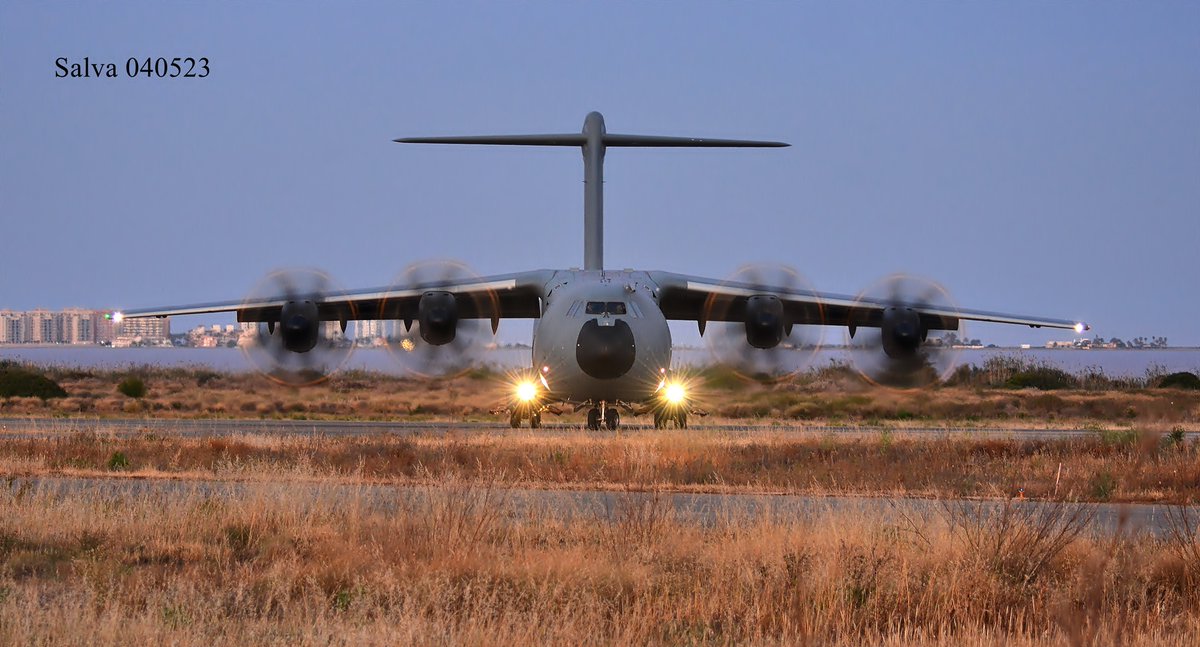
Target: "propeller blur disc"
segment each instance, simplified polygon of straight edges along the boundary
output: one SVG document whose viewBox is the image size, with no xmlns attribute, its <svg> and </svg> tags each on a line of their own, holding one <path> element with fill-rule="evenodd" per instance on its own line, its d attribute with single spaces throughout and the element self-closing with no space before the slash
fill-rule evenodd
<svg viewBox="0 0 1200 647">
<path fill-rule="evenodd" d="M 353 334 L 348 329 L 344 332 L 340 321 L 312 322 L 317 328 L 316 344 L 307 352 L 293 352 L 286 347 L 280 320 L 268 322 L 255 322 L 252 329 L 245 331 L 239 345 L 243 353 L 258 372 L 277 383 L 290 386 L 304 386 L 323 382 L 345 365 L 353 351 Z M 242 309 L 252 309 L 254 305 L 266 301 L 283 301 L 319 303 L 331 293 L 340 291 L 326 272 L 306 268 L 277 270 L 264 277 L 244 299 Z M 352 311 L 347 318 L 347 326 L 354 318 Z"/>
<path fill-rule="evenodd" d="M 854 335 L 846 334 L 851 364 L 865 379 L 874 384 L 890 388 L 903 389 L 923 388 L 946 379 L 954 369 L 959 353 L 955 342 L 965 333 L 962 321 L 958 320 L 954 330 L 928 330 L 915 349 L 907 352 L 894 352 L 890 355 L 885 346 L 885 328 L 859 326 Z M 957 312 L 959 308 L 947 290 L 939 284 L 929 279 L 903 274 L 893 274 L 878 281 L 858 295 L 855 303 L 890 308 L 901 316 L 915 316 L 915 310 L 936 310 Z"/>
<path fill-rule="evenodd" d="M 728 367 L 744 379 L 761 381 L 785 379 L 809 367 L 820 348 L 821 332 L 816 325 L 793 324 L 785 314 L 782 340 L 776 346 L 769 348 L 757 348 L 749 344 L 745 319 L 746 297 L 712 292 L 706 301 L 703 310 L 703 338 L 711 356 L 718 363 Z M 731 288 L 745 288 L 757 294 L 778 296 L 782 293 L 814 293 L 812 285 L 792 267 L 779 264 L 752 264 L 741 266 L 721 284 Z M 815 318 L 821 320 L 821 306 L 817 304 Z"/>
<path fill-rule="evenodd" d="M 387 339 L 387 347 L 395 360 L 410 373 L 423 377 L 444 377 L 458 375 L 480 364 L 482 355 L 494 342 L 493 324 L 499 312 L 498 299 L 494 291 L 480 291 L 468 297 L 456 297 L 460 313 L 453 341 L 439 345 L 428 343 L 422 336 L 416 305 L 404 309 L 399 301 L 386 296 L 381 300 L 380 311 L 398 317 Z M 400 273 L 393 282 L 388 294 L 423 288 L 436 293 L 441 288 L 474 280 L 480 277 L 465 264 L 451 260 L 429 260 L 412 263 Z"/>
</svg>

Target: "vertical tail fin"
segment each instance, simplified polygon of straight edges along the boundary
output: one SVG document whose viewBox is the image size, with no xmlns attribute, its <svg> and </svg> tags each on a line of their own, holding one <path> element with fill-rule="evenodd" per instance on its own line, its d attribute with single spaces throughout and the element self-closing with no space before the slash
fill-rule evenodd
<svg viewBox="0 0 1200 647">
<path fill-rule="evenodd" d="M 598 112 L 591 112 L 586 116 L 582 133 L 525 135 L 431 137 L 405 138 L 393 140 L 399 143 L 538 146 L 581 146 L 584 162 L 585 195 L 584 200 L 584 270 L 603 270 L 603 163 L 607 147 L 784 147 L 790 145 L 782 142 L 610 134 L 606 132 L 603 116 Z"/>
</svg>

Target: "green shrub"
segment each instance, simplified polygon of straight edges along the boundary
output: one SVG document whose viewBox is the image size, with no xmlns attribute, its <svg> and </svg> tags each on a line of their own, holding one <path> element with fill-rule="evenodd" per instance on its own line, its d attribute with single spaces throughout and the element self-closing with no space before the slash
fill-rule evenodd
<svg viewBox="0 0 1200 647">
<path fill-rule="evenodd" d="M 1016 389 L 1027 388 L 1035 388 L 1041 390 L 1069 389 L 1077 387 L 1078 383 L 1074 376 L 1058 368 L 1047 366 L 1039 366 L 1017 372 L 1006 380 L 1005 386 Z"/>
<path fill-rule="evenodd" d="M 196 373 L 196 383 L 198 387 L 203 387 L 214 381 L 219 379 L 221 375 L 214 372 L 201 370 Z"/>
<path fill-rule="evenodd" d="M 1091 481 L 1091 493 L 1097 500 L 1106 501 L 1110 499 L 1117 487 L 1117 482 L 1114 476 L 1107 471 L 1096 474 Z"/>
<path fill-rule="evenodd" d="M 1131 429 L 1106 429 L 1099 432 L 1102 444 L 1118 447 L 1131 447 L 1137 444 L 1139 437 L 1138 433 Z"/>
<path fill-rule="evenodd" d="M 1190 372 L 1177 372 L 1162 377 L 1158 384 L 1159 388 L 1174 388 L 1200 390 L 1200 376 Z"/>
<path fill-rule="evenodd" d="M 1162 443 L 1165 448 L 1182 447 L 1186 434 L 1185 430 L 1181 427 L 1175 427 L 1164 437 Z"/>
<path fill-rule="evenodd" d="M 119 392 L 131 398 L 142 398 L 146 395 L 147 389 L 144 382 L 140 377 L 134 376 L 127 377 L 118 384 L 117 389 Z"/>
<path fill-rule="evenodd" d="M 130 465 L 128 458 L 121 451 L 115 451 L 110 457 L 107 463 L 107 466 L 110 471 L 116 471 L 128 469 Z"/>
<path fill-rule="evenodd" d="M 66 391 L 54 381 L 43 375 L 11 363 L 0 364 L 0 397 L 38 397 L 44 400 L 52 398 L 62 398 L 68 395 Z"/>
</svg>

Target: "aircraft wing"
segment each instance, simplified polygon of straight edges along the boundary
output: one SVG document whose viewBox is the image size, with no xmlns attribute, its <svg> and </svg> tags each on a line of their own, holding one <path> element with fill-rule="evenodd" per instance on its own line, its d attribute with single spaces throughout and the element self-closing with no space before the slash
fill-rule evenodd
<svg viewBox="0 0 1200 647">
<path fill-rule="evenodd" d="M 884 310 L 892 304 L 884 300 L 805 290 L 715 280 L 666 272 L 649 272 L 650 276 L 659 286 L 659 305 L 668 320 L 696 320 L 702 328 L 707 321 L 743 321 L 746 298 L 754 295 L 771 294 L 779 297 L 792 324 L 880 327 Z M 909 305 L 920 313 L 922 324 L 929 330 L 957 330 L 959 320 L 967 320 L 1075 330 L 1080 333 L 1091 328 L 1087 323 L 1072 320 L 1016 315 L 969 309 L 948 309 L 937 306 Z"/>
<path fill-rule="evenodd" d="M 459 317 L 476 319 L 533 318 L 540 316 L 540 299 L 553 271 L 537 270 L 528 272 L 453 280 L 427 281 L 415 284 L 311 294 L 291 295 L 292 300 L 311 300 L 318 304 L 320 319 L 326 321 L 383 320 L 416 320 L 420 296 L 429 291 L 450 292 L 456 296 Z M 133 309 L 119 313 L 122 318 L 162 317 L 236 311 L 238 322 L 261 322 L 278 321 L 282 306 L 288 298 L 279 296 L 247 301 L 228 301 L 179 306 Z"/>
</svg>

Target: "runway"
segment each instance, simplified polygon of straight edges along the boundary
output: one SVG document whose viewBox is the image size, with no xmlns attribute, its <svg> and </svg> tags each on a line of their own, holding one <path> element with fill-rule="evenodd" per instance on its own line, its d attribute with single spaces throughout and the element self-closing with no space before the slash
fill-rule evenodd
<svg viewBox="0 0 1200 647">
<path fill-rule="evenodd" d="M 562 520 L 585 519 L 611 523 L 630 521 L 645 523 L 649 516 L 708 526 L 734 520 L 740 523 L 768 520 L 778 522 L 835 520 L 834 512 L 889 525 L 901 531 L 913 531 L 940 519 L 977 524 L 1006 512 L 1006 502 L 997 500 L 937 499 L 878 497 L 692 493 L 628 490 L 563 490 L 493 487 L 466 484 L 434 485 L 329 484 L 299 481 L 236 481 L 160 478 L 13 477 L 4 481 L 9 490 L 58 497 L 99 497 L 108 501 L 126 498 L 192 495 L 202 497 L 237 498 L 301 497 L 309 502 L 351 500 L 369 510 L 394 515 L 416 510 L 441 496 L 500 508 L 508 518 L 518 519 L 534 513 L 547 514 Z M 1030 500 L 1008 501 L 1007 513 L 1018 519 L 1034 523 L 1043 519 L 1059 525 L 1073 518 L 1094 534 L 1108 535 L 1119 533 L 1165 535 L 1186 515 L 1193 529 L 1200 525 L 1200 507 L 1145 504 L 1056 503 Z"/>
<path fill-rule="evenodd" d="M 292 420 L 238 419 L 100 418 L 0 417 L 0 437 L 23 438 L 47 438 L 69 433 L 90 432 L 129 437 L 150 433 L 162 436 L 199 437 L 257 434 L 280 436 L 354 436 L 383 434 L 407 436 L 471 435 L 495 435 L 517 431 L 546 435 L 587 433 L 602 436 L 624 433 L 656 432 L 651 424 L 624 424 L 619 431 L 586 431 L 582 421 L 548 424 L 537 430 L 512 430 L 507 424 L 496 422 Z M 1070 429 L 924 426 L 908 427 L 871 426 L 838 426 L 789 423 L 704 424 L 689 425 L 688 433 L 739 433 L 852 434 L 875 435 L 887 432 L 899 435 L 935 436 L 975 436 L 999 438 L 1054 439 L 1093 436 L 1098 432 L 1090 429 Z M 1188 438 L 1200 438 L 1200 433 L 1188 432 Z"/>
</svg>

